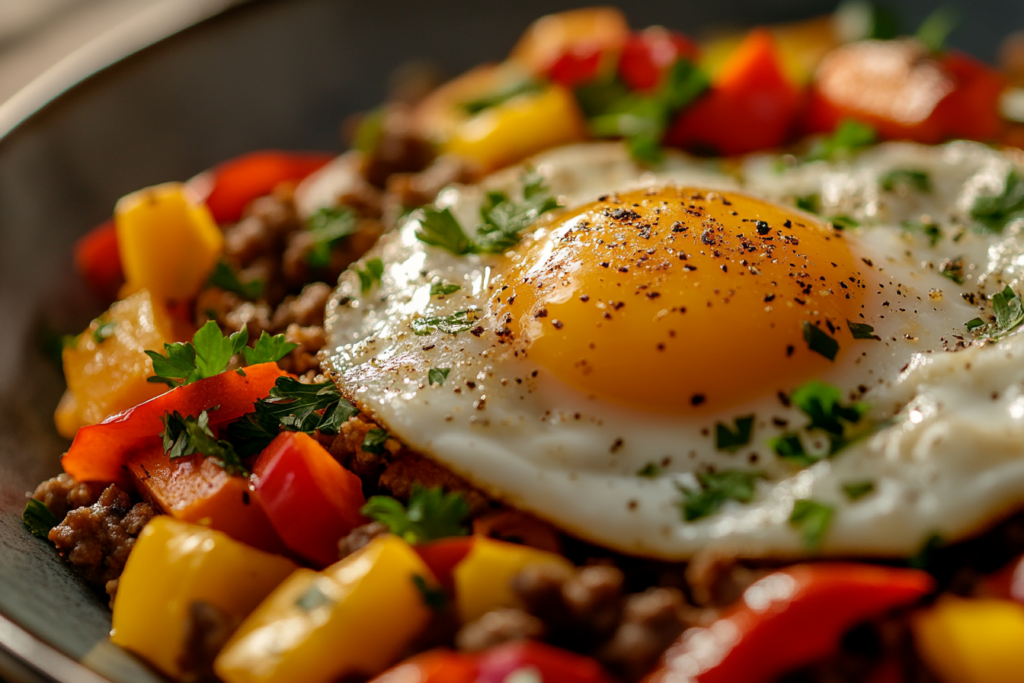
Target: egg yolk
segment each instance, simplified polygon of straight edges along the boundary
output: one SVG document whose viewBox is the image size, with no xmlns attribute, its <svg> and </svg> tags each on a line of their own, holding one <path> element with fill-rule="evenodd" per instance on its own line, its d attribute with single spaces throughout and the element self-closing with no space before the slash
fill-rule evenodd
<svg viewBox="0 0 1024 683">
<path fill-rule="evenodd" d="M 865 286 L 842 234 L 800 212 L 734 192 L 671 187 L 610 195 L 565 215 L 510 256 L 504 288 L 493 302 L 502 328 L 499 335 L 519 353 L 587 394 L 645 410 L 663 412 L 722 409 L 760 395 L 772 395 L 822 373 L 854 343 L 848 322 L 859 322 Z"/>
</svg>

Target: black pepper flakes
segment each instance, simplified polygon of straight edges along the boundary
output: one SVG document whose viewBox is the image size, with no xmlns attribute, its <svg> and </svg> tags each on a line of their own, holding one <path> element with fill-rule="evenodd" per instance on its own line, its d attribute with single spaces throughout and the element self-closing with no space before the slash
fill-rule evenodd
<svg viewBox="0 0 1024 683">
<path fill-rule="evenodd" d="M 561 330 L 564 326 L 564 325 L 560 320 L 556 319 L 552 319 L 552 324 L 555 328 Z"/>
<path fill-rule="evenodd" d="M 706 400 L 706 396 L 703 394 L 695 394 L 691 396 L 690 402 L 692 406 L 698 406 L 704 404 Z"/>
<path fill-rule="evenodd" d="M 770 225 L 766 222 L 761 220 L 757 220 L 755 224 L 756 230 L 759 235 L 763 236 L 768 234 L 770 230 Z"/>
</svg>

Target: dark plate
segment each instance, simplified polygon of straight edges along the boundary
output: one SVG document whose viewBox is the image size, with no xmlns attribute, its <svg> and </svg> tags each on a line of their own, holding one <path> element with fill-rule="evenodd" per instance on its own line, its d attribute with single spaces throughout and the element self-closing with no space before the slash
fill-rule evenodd
<svg viewBox="0 0 1024 683">
<path fill-rule="evenodd" d="M 52 413 L 62 389 L 60 372 L 39 350 L 40 336 L 48 330 L 77 331 L 99 310 L 71 270 L 72 241 L 108 216 L 117 197 L 146 185 L 189 176 L 225 158 L 256 148 L 339 149 L 338 123 L 348 114 L 371 107 L 384 97 L 388 75 L 401 63 L 425 56 L 452 74 L 483 60 L 501 59 L 530 20 L 544 12 L 592 3 L 530 0 L 499 4 L 464 0 L 343 2 L 324 0 L 257 0 L 235 7 L 137 52 L 142 47 L 197 20 L 231 0 L 167 0 L 161 10 L 70 60 L 0 110 L 0 259 L 0 676 L 15 680 L 87 681 L 93 677 L 78 661 L 114 681 L 158 681 L 142 664 L 108 644 L 109 615 L 104 599 L 86 588 L 46 544 L 26 534 L 19 519 L 27 491 L 59 470 L 58 456 L 68 445 L 53 432 Z M 802 18 L 833 9 L 828 0 L 785 0 L 771 3 L 740 0 L 629 3 L 627 10 L 634 27 L 658 23 L 693 33 L 713 24 L 746 24 Z M 952 42 L 990 60 L 1008 27 L 1024 27 L 1024 2 L 973 2 Z M 914 26 L 935 4 L 922 0 L 901 2 L 908 25 Z"/>
</svg>

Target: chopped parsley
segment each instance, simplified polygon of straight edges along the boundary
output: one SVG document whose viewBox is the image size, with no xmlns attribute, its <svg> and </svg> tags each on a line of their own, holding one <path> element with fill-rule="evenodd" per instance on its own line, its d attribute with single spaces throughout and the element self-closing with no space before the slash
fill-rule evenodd
<svg viewBox="0 0 1024 683">
<path fill-rule="evenodd" d="M 918 552 L 913 556 L 908 559 L 908 564 L 911 568 L 928 571 L 935 564 L 939 551 L 944 547 L 945 542 L 941 535 L 937 533 L 933 533 L 926 538 Z"/>
<path fill-rule="evenodd" d="M 307 433 L 337 434 L 344 423 L 358 412 L 341 394 L 336 385 L 331 381 L 307 384 L 290 377 L 279 377 L 267 398 L 258 400 L 255 405 L 255 411 L 230 424 L 227 429 L 227 437 L 234 445 L 237 452 L 243 456 L 253 455 L 260 452 L 282 431 L 297 431 Z"/>
<path fill-rule="evenodd" d="M 420 241 L 426 244 L 444 249 L 455 255 L 464 255 L 478 252 L 478 247 L 468 236 L 449 208 L 438 210 L 431 207 L 424 207 L 421 211 L 420 225 L 415 234 Z"/>
<path fill-rule="evenodd" d="M 939 225 L 930 219 L 923 218 L 918 220 L 906 220 L 901 223 L 902 228 L 909 232 L 920 232 L 928 238 L 930 246 L 934 247 L 943 237 L 943 233 Z"/>
<path fill-rule="evenodd" d="M 837 216 L 832 216 L 827 219 L 836 230 L 843 230 L 858 227 L 860 226 L 860 222 L 853 218 L 847 215 L 835 215 Z"/>
<path fill-rule="evenodd" d="M 209 414 L 204 410 L 197 417 L 183 416 L 177 411 L 165 413 L 161 418 L 165 430 L 161 434 L 164 452 L 171 460 L 194 455 L 200 455 L 205 458 L 209 458 L 229 474 L 244 477 L 248 474 L 232 444 L 227 441 L 217 439 L 209 426 Z"/>
<path fill-rule="evenodd" d="M 829 360 L 833 361 L 839 349 L 839 343 L 831 336 L 822 330 L 817 326 L 807 321 L 802 322 L 803 336 L 810 350 L 815 352 L 823 356 Z"/>
<path fill-rule="evenodd" d="M 302 593 L 294 604 L 305 612 L 310 612 L 316 609 L 334 604 L 334 601 L 329 597 L 314 583 L 307 590 Z"/>
<path fill-rule="evenodd" d="M 991 298 L 995 322 L 998 333 L 1005 334 L 1019 327 L 1024 320 L 1024 305 L 1019 294 L 1018 295 L 1007 285 L 1003 291 L 995 293 Z"/>
<path fill-rule="evenodd" d="M 816 142 L 813 146 L 808 156 L 809 161 L 823 160 L 834 161 L 852 156 L 855 152 L 872 145 L 876 140 L 878 132 L 871 126 L 852 119 L 847 119 L 842 121 L 831 135 Z"/>
<path fill-rule="evenodd" d="M 795 206 L 800 209 L 809 213 L 816 214 L 820 212 L 820 197 L 816 194 L 811 194 L 809 195 L 799 196 L 795 198 Z"/>
<path fill-rule="evenodd" d="M 976 318 L 970 320 L 965 323 L 965 327 L 969 332 L 979 328 L 985 325 L 985 322 L 980 318 L 976 317 Z"/>
<path fill-rule="evenodd" d="M 103 322 L 97 321 L 98 325 L 92 332 L 93 340 L 98 344 L 102 343 L 112 336 L 113 336 L 119 324 L 115 322 Z"/>
<path fill-rule="evenodd" d="M 831 523 L 835 511 L 834 507 L 809 499 L 802 499 L 795 501 L 789 520 L 789 524 L 800 531 L 802 536 L 804 545 L 809 549 L 815 549 L 819 547 Z"/>
<path fill-rule="evenodd" d="M 978 224 L 982 228 L 999 234 L 1013 220 L 1024 217 L 1024 180 L 1015 168 L 1008 172 L 1005 184 L 1002 192 L 996 195 L 984 195 L 976 198 L 970 210 L 970 215 Z"/>
<path fill-rule="evenodd" d="M 925 171 L 914 169 L 895 169 L 883 175 L 880 179 L 880 184 L 883 190 L 887 192 L 892 192 L 904 189 L 915 190 L 922 193 L 930 193 L 932 188 L 930 175 Z"/>
<path fill-rule="evenodd" d="M 434 612 L 443 612 L 447 606 L 447 597 L 444 590 L 431 584 L 421 575 L 415 573 L 412 577 L 412 582 L 420 593 L 424 604 Z"/>
<path fill-rule="evenodd" d="M 863 339 L 880 340 L 879 336 L 875 334 L 873 326 L 867 324 L 854 322 L 847 320 L 847 325 L 854 339 Z"/>
<path fill-rule="evenodd" d="M 459 311 L 446 316 L 437 316 L 421 317 L 413 320 L 411 324 L 415 335 L 424 336 L 437 331 L 453 335 L 470 330 L 475 327 L 482 314 L 478 309 L 468 309 L 470 310 Z"/>
<path fill-rule="evenodd" d="M 271 336 L 264 330 L 253 347 L 242 347 L 242 353 L 248 365 L 279 361 L 300 345 L 287 341 L 283 334 Z"/>
<path fill-rule="evenodd" d="M 225 338 L 216 322 L 208 320 L 195 334 L 192 342 L 164 344 L 165 355 L 147 349 L 146 353 L 152 360 L 155 376 L 147 378 L 148 382 L 165 384 L 171 387 L 183 386 L 204 378 L 212 377 L 224 372 L 232 357 L 245 347 L 248 337 L 246 328 Z"/>
<path fill-rule="evenodd" d="M 360 289 L 362 293 L 366 293 L 376 284 L 381 282 L 384 271 L 384 266 L 383 261 L 379 258 L 374 258 L 368 260 L 364 269 L 355 269 L 360 282 Z"/>
<path fill-rule="evenodd" d="M 653 462 L 649 462 L 636 471 L 636 476 L 646 478 L 656 478 L 662 475 L 662 470 L 660 466 Z"/>
<path fill-rule="evenodd" d="M 390 532 L 413 544 L 423 543 L 448 537 L 468 535 L 469 531 L 465 521 L 469 514 L 469 507 L 464 497 L 458 492 L 443 493 L 440 487 L 427 488 L 415 483 L 407 506 L 390 496 L 372 496 L 361 509 L 362 514 L 387 526 Z"/>
<path fill-rule="evenodd" d="M 385 448 L 385 444 L 390 435 L 384 430 L 379 428 L 373 428 L 367 432 L 361 445 L 361 451 L 377 455 L 383 455 Z"/>
<path fill-rule="evenodd" d="M 48 539 L 48 534 L 59 522 L 47 506 L 40 501 L 33 498 L 28 501 L 22 513 L 22 521 L 32 535 L 45 540 Z"/>
<path fill-rule="evenodd" d="M 716 449 L 733 453 L 750 443 L 755 419 L 754 414 L 735 418 L 733 429 L 721 422 L 716 422 L 715 433 Z"/>
<path fill-rule="evenodd" d="M 937 53 L 943 50 L 948 37 L 956 27 L 960 20 L 959 13 L 953 8 L 947 6 L 936 9 L 923 21 L 916 32 L 915 36 L 931 53 Z"/>
<path fill-rule="evenodd" d="M 845 405 L 841 402 L 842 394 L 837 387 L 816 380 L 812 380 L 795 389 L 789 398 L 792 403 L 810 419 L 803 429 L 824 434 L 829 442 L 827 451 L 820 453 L 810 453 L 805 450 L 797 432 L 788 432 L 772 439 L 769 443 L 775 453 L 781 458 L 801 467 L 809 466 L 825 458 L 832 457 L 865 434 L 867 425 L 861 421 L 869 406 L 860 402 Z"/>
<path fill-rule="evenodd" d="M 439 386 L 443 385 L 450 372 L 450 368 L 431 368 L 428 372 L 428 384 Z"/>
<path fill-rule="evenodd" d="M 754 471 L 727 470 L 715 472 L 701 472 L 696 474 L 700 489 L 680 488 L 684 497 L 681 507 L 684 521 L 693 521 L 713 514 L 719 510 L 726 501 L 733 500 L 743 503 L 748 503 L 753 500 L 757 480 L 763 478 L 765 474 Z"/>
<path fill-rule="evenodd" d="M 538 93 L 544 90 L 544 84 L 530 78 L 515 81 L 486 95 L 461 103 L 461 108 L 470 115 L 474 115 L 486 110 L 503 104 L 521 95 Z"/>
<path fill-rule="evenodd" d="M 240 281 L 234 269 L 225 260 L 219 260 L 208 280 L 208 284 L 239 295 L 248 300 L 256 300 L 264 293 L 264 284 L 262 280 L 255 280 L 248 282 Z"/>
<path fill-rule="evenodd" d="M 332 248 L 343 239 L 357 232 L 357 217 L 355 212 L 347 207 L 333 207 L 320 209 L 307 220 L 306 227 L 313 237 L 313 245 L 307 256 L 307 261 L 313 268 L 325 268 L 329 265 Z"/>
<path fill-rule="evenodd" d="M 849 500 L 855 501 L 875 491 L 876 485 L 874 481 L 870 480 L 850 482 L 842 485 L 842 490 Z"/>
<path fill-rule="evenodd" d="M 430 296 L 445 296 L 451 294 L 460 290 L 462 286 L 445 281 L 438 281 L 440 282 L 433 283 L 430 288 Z"/>
<path fill-rule="evenodd" d="M 940 274 L 958 285 L 964 285 L 964 264 L 962 256 L 955 259 L 945 259 L 940 265 Z"/>
</svg>

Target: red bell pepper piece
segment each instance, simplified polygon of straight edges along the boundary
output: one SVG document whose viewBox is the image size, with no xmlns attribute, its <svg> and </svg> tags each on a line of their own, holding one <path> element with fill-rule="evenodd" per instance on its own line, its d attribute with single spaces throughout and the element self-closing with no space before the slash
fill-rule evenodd
<svg viewBox="0 0 1024 683">
<path fill-rule="evenodd" d="M 1003 567 L 995 573 L 984 577 L 978 584 L 979 591 L 979 597 L 994 597 L 1002 599 L 1011 600 L 1024 604 L 1024 556 L 1020 556 Z"/>
<path fill-rule="evenodd" d="M 477 679 L 477 683 L 504 683 L 516 670 L 529 669 L 537 671 L 541 681 L 557 681 L 561 683 L 610 683 L 610 679 L 596 660 L 534 641 L 518 641 L 505 644 L 479 654 Z"/>
<path fill-rule="evenodd" d="M 185 416 L 197 416 L 204 410 L 210 411 L 211 428 L 236 420 L 244 414 L 253 411 L 256 400 L 268 396 L 278 377 L 287 375 L 274 362 L 245 367 L 245 375 L 228 372 L 179 387 L 106 419 L 102 423 L 81 428 L 61 462 L 65 471 L 79 481 L 115 482 L 129 491 L 132 485 L 125 465 L 129 455 L 164 431 L 161 419 L 165 413 L 176 411 Z"/>
<path fill-rule="evenodd" d="M 985 141 L 996 140 L 1004 126 L 999 107 L 999 100 L 1007 84 L 1006 79 L 996 71 L 978 60 L 959 52 L 950 52 L 940 58 L 940 66 L 955 82 L 955 89 L 937 105 L 936 115 L 940 120 L 946 137 Z"/>
<path fill-rule="evenodd" d="M 333 159 L 333 155 L 321 153 L 302 153 L 271 151 L 262 151 L 244 155 L 220 164 L 208 172 L 196 177 L 189 183 L 205 201 L 217 223 L 221 225 L 236 222 L 240 219 L 246 206 L 255 199 L 268 194 L 280 183 L 287 181 L 300 181 L 321 168 Z"/>
<path fill-rule="evenodd" d="M 759 29 L 751 32 L 721 69 L 708 93 L 680 113 L 668 131 L 665 140 L 667 144 L 727 155 L 735 155 L 779 146 L 789 139 L 802 105 L 802 93 L 786 76 L 774 39 L 767 30 Z"/>
<path fill-rule="evenodd" d="M 449 589 L 454 589 L 453 573 L 454 567 L 463 560 L 472 548 L 474 540 L 473 536 L 446 538 L 415 546 L 414 549 L 428 566 L 433 574 L 443 586 Z"/>
<path fill-rule="evenodd" d="M 793 566 L 765 577 L 748 588 L 737 605 L 709 627 L 688 629 L 664 654 L 658 668 L 645 679 L 645 683 L 766 683 L 789 670 L 825 657 L 835 650 L 843 633 L 858 623 L 918 600 L 934 589 L 934 580 L 922 571 L 847 563 L 823 563 Z"/>
<path fill-rule="evenodd" d="M 699 49 L 690 39 L 680 33 L 669 31 L 660 27 L 651 27 L 641 32 L 635 33 L 630 37 L 623 48 L 618 67 L 619 76 L 632 90 L 649 91 L 658 87 L 665 73 L 680 59 L 696 61 L 699 55 Z"/>
<path fill-rule="evenodd" d="M 476 683 L 477 664 L 475 656 L 455 652 L 445 649 L 436 649 L 415 656 L 403 662 L 372 679 L 372 683 Z"/>
<path fill-rule="evenodd" d="M 113 220 L 108 220 L 90 231 L 76 242 L 74 248 L 74 260 L 77 271 L 92 289 L 106 301 L 114 301 L 121 286 L 125 281 L 119 252 L 115 225 Z"/>
<path fill-rule="evenodd" d="M 559 56 L 548 68 L 545 73 L 546 78 L 567 88 L 573 88 L 596 78 L 605 57 L 605 48 L 598 45 L 573 45 Z"/>
<path fill-rule="evenodd" d="M 278 534 L 287 547 L 300 556 L 319 566 L 326 566 L 338 561 L 338 541 L 366 520 L 359 511 L 365 503 L 361 480 L 354 474 L 345 469 L 311 436 L 298 432 L 283 432 L 268 445 L 254 463 L 251 483 Z"/>
</svg>

